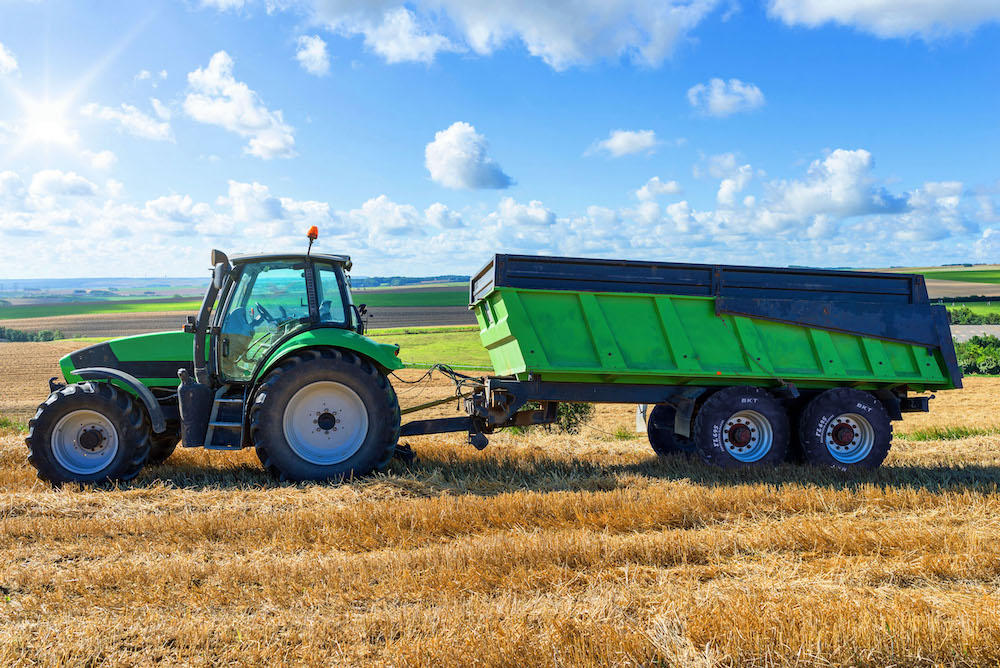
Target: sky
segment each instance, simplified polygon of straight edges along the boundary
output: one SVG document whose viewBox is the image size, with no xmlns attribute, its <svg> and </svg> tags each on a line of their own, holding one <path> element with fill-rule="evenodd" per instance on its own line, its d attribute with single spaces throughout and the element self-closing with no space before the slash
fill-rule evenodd
<svg viewBox="0 0 1000 668">
<path fill-rule="evenodd" d="M 319 250 L 352 255 L 357 276 L 473 273 L 496 252 L 780 266 L 878 267 L 1000 261 L 1000 1 L 987 0 L 421 0 L 402 4 L 388 0 L 35 0 L 0 0 L 0 278 L 203 275 L 211 252 L 302 251 L 309 226 L 320 228 Z"/>
</svg>

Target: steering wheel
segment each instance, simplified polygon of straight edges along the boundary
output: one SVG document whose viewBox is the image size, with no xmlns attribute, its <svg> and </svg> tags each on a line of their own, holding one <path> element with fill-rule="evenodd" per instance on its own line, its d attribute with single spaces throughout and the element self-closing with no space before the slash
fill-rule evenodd
<svg viewBox="0 0 1000 668">
<path fill-rule="evenodd" d="M 259 301 L 254 301 L 254 307 L 260 315 L 261 319 L 270 323 L 275 322 L 275 318 L 261 305 Z"/>
</svg>

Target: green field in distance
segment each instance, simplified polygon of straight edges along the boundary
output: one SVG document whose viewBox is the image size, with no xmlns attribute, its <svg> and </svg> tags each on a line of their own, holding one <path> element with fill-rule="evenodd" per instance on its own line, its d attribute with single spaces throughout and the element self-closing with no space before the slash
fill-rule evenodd
<svg viewBox="0 0 1000 668">
<path fill-rule="evenodd" d="M 0 306 L 0 320 L 78 315 L 168 311 L 196 312 L 200 305 L 200 300 L 170 301 L 152 299 L 135 303 L 124 303 L 110 299 L 104 301 L 70 302 L 6 306 Z M 356 304 L 364 303 L 371 307 L 420 307 L 467 306 L 468 292 L 464 287 L 446 290 L 406 291 L 396 289 L 356 291 L 354 297 Z"/>
<path fill-rule="evenodd" d="M 958 281 L 976 283 L 981 283 L 1000 284 L 1000 270 L 971 270 L 965 271 L 943 270 L 939 271 L 934 270 L 930 271 L 924 271 L 923 274 L 926 278 L 938 280 Z"/>
</svg>

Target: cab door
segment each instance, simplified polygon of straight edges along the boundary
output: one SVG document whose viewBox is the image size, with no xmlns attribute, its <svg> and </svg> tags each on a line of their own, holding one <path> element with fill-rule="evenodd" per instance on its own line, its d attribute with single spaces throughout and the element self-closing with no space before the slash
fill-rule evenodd
<svg viewBox="0 0 1000 668">
<path fill-rule="evenodd" d="M 224 382 L 245 382 L 250 380 L 258 363 L 267 356 L 277 342 L 293 332 L 308 327 L 311 321 L 305 273 L 312 270 L 310 265 L 302 260 L 291 259 L 242 264 L 238 281 L 224 307 L 216 348 L 219 372 Z"/>
</svg>

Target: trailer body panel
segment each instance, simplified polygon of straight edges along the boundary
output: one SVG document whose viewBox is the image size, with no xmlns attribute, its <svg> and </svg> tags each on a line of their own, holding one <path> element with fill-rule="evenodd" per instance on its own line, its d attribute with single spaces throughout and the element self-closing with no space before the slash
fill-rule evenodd
<svg viewBox="0 0 1000 668">
<path fill-rule="evenodd" d="M 921 275 L 596 260 L 497 255 L 470 283 L 470 301 L 497 376 L 542 377 L 545 381 L 679 385 L 756 385 L 766 387 L 791 383 L 803 388 L 854 387 L 871 390 L 905 387 L 913 392 L 962 386 L 943 306 L 930 306 Z"/>
</svg>

